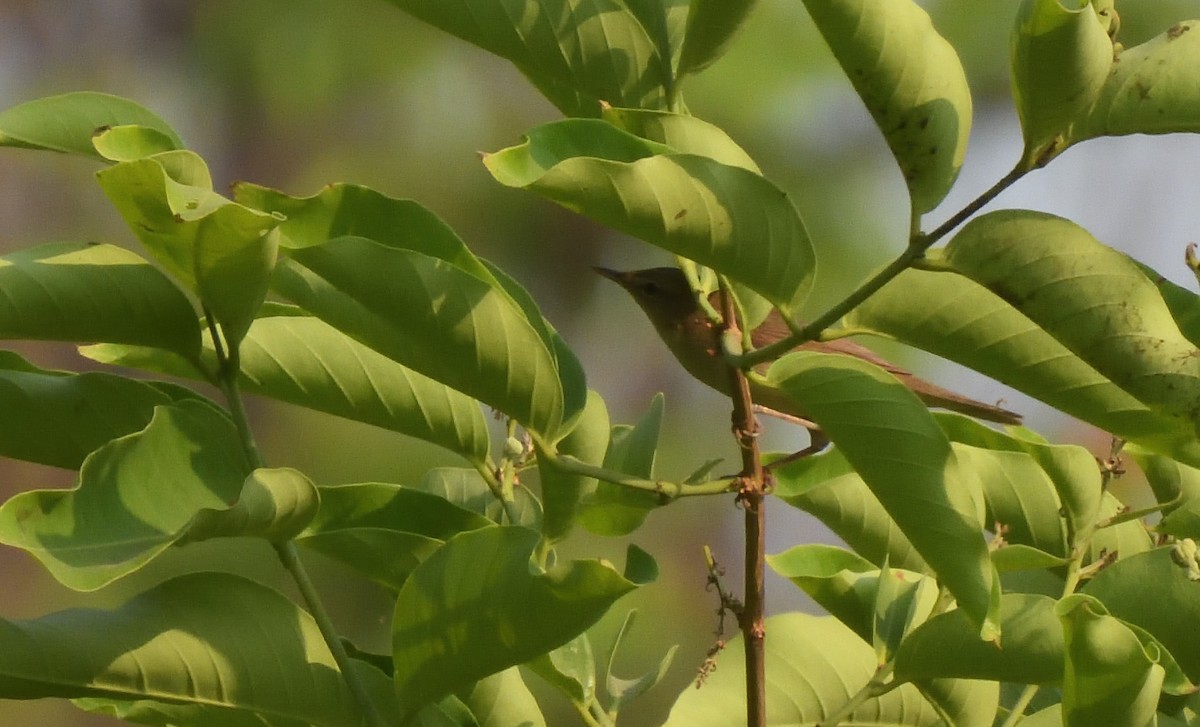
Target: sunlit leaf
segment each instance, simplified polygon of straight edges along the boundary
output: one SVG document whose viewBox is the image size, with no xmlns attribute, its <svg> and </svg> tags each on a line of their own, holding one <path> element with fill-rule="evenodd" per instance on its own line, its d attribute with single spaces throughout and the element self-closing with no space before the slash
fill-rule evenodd
<svg viewBox="0 0 1200 727">
<path fill-rule="evenodd" d="M 1020 210 L 1000 210 L 974 219 L 959 232 L 946 249 L 945 260 L 950 266 L 996 293 L 1103 375 L 1157 413 L 1195 425 L 1200 418 L 1200 357 L 1195 346 L 1183 335 L 1154 283 L 1127 257 L 1102 244 L 1072 221 L 1043 213 Z"/>
<path fill-rule="evenodd" d="M 514 0 L 498 0 L 445 2 L 438 0 L 388 0 L 393 4 L 419 19 L 508 60 L 533 81 L 567 115 L 598 115 L 600 101 L 631 107 L 658 108 L 664 103 L 664 89 L 669 77 L 669 59 L 660 58 L 658 47 L 623 1 L 613 0 L 544 0 L 535 4 Z"/>
<path fill-rule="evenodd" d="M 996 614 L 999 592 L 999 579 L 991 564 L 980 526 L 980 514 L 971 491 L 979 491 L 974 473 L 960 463 L 947 439 L 923 403 L 909 389 L 883 370 L 862 360 L 831 354 L 799 352 L 788 355 L 773 364 L 766 377 L 770 383 L 783 389 L 834 442 L 941 581 L 957 599 L 959 605 L 979 627 L 982 639 L 995 640 L 999 635 Z"/>
<path fill-rule="evenodd" d="M 740 166 L 731 166 L 700 155 L 671 153 L 670 147 L 647 141 L 595 120 L 568 120 L 544 125 L 528 133 L 525 143 L 485 156 L 484 163 L 500 183 L 533 191 L 585 216 L 718 271 L 756 291 L 792 317 L 799 311 L 812 285 L 816 259 L 804 225 L 787 195 L 761 176 Z"/>
<path fill-rule="evenodd" d="M 816 724 L 829 717 L 871 679 L 878 666 L 873 648 L 834 618 L 791 613 L 766 619 L 765 667 L 767 675 L 790 675 L 785 679 L 767 679 L 766 696 L 771 724 Z M 708 675 L 703 688 L 688 687 L 675 702 L 664 727 L 737 727 L 746 725 L 745 682 L 743 642 L 740 635 L 730 641 L 717 657 L 717 668 Z M 844 718 L 846 723 L 879 725 L 896 724 L 927 727 L 945 723 L 912 685 L 903 685 L 878 698 L 869 700 Z"/>
<path fill-rule="evenodd" d="M 92 92 L 76 92 L 33 100 L 10 108 L 0 113 L 0 146 L 8 146 L 64 152 L 102 159 L 92 144 L 93 135 L 102 128 L 129 125 L 146 127 L 159 132 L 170 140 L 174 149 L 182 149 L 183 145 L 178 136 L 161 118 L 132 101 L 108 94 Z"/>
<path fill-rule="evenodd" d="M 902 172 L 910 192 L 912 209 L 919 214 L 935 208 L 955 182 L 964 158 L 971 125 L 972 102 L 964 70 L 954 49 L 933 27 L 927 12 L 911 0 L 805 0 L 805 5 L 824 38 L 882 132 Z"/>
<path fill-rule="evenodd" d="M 175 140 L 162 131 L 151 127 L 134 125 L 119 125 L 105 128 L 96 132 L 92 139 L 92 143 L 98 153 L 107 160 L 117 162 L 139 159 L 164 152 L 175 150 L 179 148 Z"/>
<path fill-rule="evenodd" d="M 254 320 L 240 348 L 240 383 L 243 390 L 319 411 L 370 424 L 437 444 L 479 463 L 486 460 L 489 449 L 488 427 L 477 402 L 376 352 L 316 318 L 273 306 L 271 315 Z M 84 356 L 106 363 L 192 378 L 199 376 L 196 368 L 159 351 L 101 344 L 80 349 Z M 217 362 L 210 338 L 206 337 L 202 359 L 207 370 L 216 371 Z"/>
<path fill-rule="evenodd" d="M 1113 62 L 1113 45 L 1097 10 L 1089 1 L 1064 3 L 1059 0 L 1024 0 L 1018 15 L 1012 38 L 1012 79 L 1013 93 L 1025 140 L 1022 164 L 1028 167 L 1040 166 L 1067 146 L 1066 137 L 1072 125 L 1082 120 L 1098 95 Z"/>
</svg>

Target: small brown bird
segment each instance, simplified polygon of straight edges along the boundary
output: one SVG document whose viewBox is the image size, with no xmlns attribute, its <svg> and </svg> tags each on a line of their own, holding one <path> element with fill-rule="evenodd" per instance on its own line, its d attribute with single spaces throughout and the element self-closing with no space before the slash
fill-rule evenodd
<svg viewBox="0 0 1200 727">
<path fill-rule="evenodd" d="M 705 384 L 728 395 L 730 387 L 727 366 L 721 356 L 720 334 L 698 303 L 683 272 L 677 268 L 666 267 L 623 272 L 595 267 L 597 272 L 621 285 L 643 309 L 670 350 L 688 372 Z M 844 338 L 826 342 L 814 341 L 801 344 L 795 349 L 849 355 L 869 362 L 889 372 L 911 390 L 928 406 L 950 410 L 988 421 L 1018 425 L 1022 419 L 1019 414 L 963 396 L 928 382 L 889 362 L 863 346 Z M 798 409 L 797 403 L 778 389 L 752 382 L 751 391 L 755 404 L 769 413 L 815 428 Z M 763 323 L 751 333 L 753 346 L 760 348 L 787 336 L 790 331 L 780 314 L 773 310 Z M 713 292 L 709 300 L 719 310 L 719 293 Z M 770 361 L 756 367 L 756 371 L 764 373 Z"/>
</svg>

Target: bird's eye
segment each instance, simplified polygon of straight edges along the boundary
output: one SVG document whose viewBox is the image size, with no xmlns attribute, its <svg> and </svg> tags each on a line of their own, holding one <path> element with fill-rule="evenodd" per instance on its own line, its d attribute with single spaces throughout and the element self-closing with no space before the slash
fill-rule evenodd
<svg viewBox="0 0 1200 727">
<path fill-rule="evenodd" d="M 657 295 L 659 291 L 659 286 L 654 281 L 644 281 L 641 287 L 643 293 L 650 295 Z"/>
</svg>

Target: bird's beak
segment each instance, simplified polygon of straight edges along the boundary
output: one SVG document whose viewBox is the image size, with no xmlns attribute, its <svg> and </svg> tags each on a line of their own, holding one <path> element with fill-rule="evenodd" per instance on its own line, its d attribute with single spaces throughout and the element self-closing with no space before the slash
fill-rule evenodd
<svg viewBox="0 0 1200 727">
<path fill-rule="evenodd" d="M 624 287 L 626 274 L 612 269 L 597 266 L 592 269 L 600 275 L 621 285 Z"/>
</svg>

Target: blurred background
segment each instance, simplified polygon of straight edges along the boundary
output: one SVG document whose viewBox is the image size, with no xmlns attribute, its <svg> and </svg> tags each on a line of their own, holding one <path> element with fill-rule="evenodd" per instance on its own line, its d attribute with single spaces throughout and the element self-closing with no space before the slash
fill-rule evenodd
<svg viewBox="0 0 1200 727">
<path fill-rule="evenodd" d="M 129 97 L 162 115 L 209 164 L 219 185 L 245 179 L 303 196 L 339 180 L 367 185 L 391 196 L 415 198 L 446 220 L 475 252 L 499 264 L 527 287 L 585 365 L 590 385 L 606 398 L 614 422 L 634 422 L 658 390 L 666 393 L 667 411 L 658 474 L 679 479 L 718 452 L 733 472 L 738 457 L 728 430 L 728 403 L 679 372 L 630 299 L 589 271 L 593 263 L 619 268 L 670 264 L 670 255 L 603 229 L 529 194 L 499 186 L 485 171 L 476 154 L 515 144 L 528 128 L 559 116 L 509 64 L 419 23 L 381 0 L 0 0 L 0 109 L 49 94 L 92 89 Z M 726 58 L 687 83 L 684 94 L 693 113 L 726 129 L 794 200 L 817 248 L 820 265 L 813 312 L 896 254 L 907 240 L 907 203 L 903 183 L 880 136 L 797 1 L 763 0 Z M 1000 196 L 991 206 L 1040 209 L 1072 218 L 1098 237 L 1194 290 L 1182 253 L 1200 228 L 1195 170 L 1200 167 L 1200 138 L 1178 135 L 1097 140 L 1075 148 Z M 675 694 L 686 687 L 714 638 L 716 597 L 704 588 L 703 544 L 711 545 L 728 569 L 728 588 L 739 586 L 741 512 L 725 498 L 678 504 L 655 514 L 630 538 L 660 559 L 662 578 L 618 604 L 607 630 L 631 607 L 640 609 L 623 675 L 650 669 L 671 644 L 682 644 L 668 681 L 630 709 L 623 726 L 661 723 Z M 1009 89 L 1007 47 L 1018 0 L 922 2 L 963 59 L 975 98 L 975 127 L 963 174 L 953 193 L 923 226 L 930 230 L 1009 170 L 1022 149 Z M 268 463 L 300 468 L 321 484 L 416 480 L 429 465 L 458 465 L 454 455 L 383 432 L 268 402 L 253 402 L 254 423 Z M 137 246 L 92 179 L 96 164 L 42 153 L 0 149 L 0 252 L 56 240 L 95 240 Z M 0 549 L 0 618 L 30 618 L 73 605 L 110 606 L 181 569 L 234 569 L 288 589 L 267 548 L 251 541 L 178 548 L 150 569 L 94 594 L 75 594 L 56 584 L 23 552 Z M 927 376 L 985 401 L 1003 400 L 1049 438 L 1107 452 L 1108 438 L 973 373 L 895 345 L 878 349 Z M 386 595 L 307 553 L 344 631 L 366 649 L 387 649 Z M 1123 0 L 1121 40 L 1129 47 L 1200 11 L 1198 0 Z M 81 714 L 65 702 L 0 702 L 0 725 L 114 726 L 114 720 Z M 832 539 L 812 518 L 771 502 L 768 548 L 775 553 L 799 542 Z M 75 473 L 0 461 L 0 495 L 41 487 L 70 487 Z M 579 533 L 565 545 L 564 556 L 623 558 L 625 541 L 605 541 Z M 86 367 L 70 347 L 17 344 L 16 348 L 45 367 Z M 774 577 L 767 583 L 770 612 L 811 607 L 790 584 Z M 803 445 L 805 435 L 791 427 L 768 423 L 767 448 L 790 450 Z M 566 705 L 528 678 L 554 709 Z"/>
</svg>

